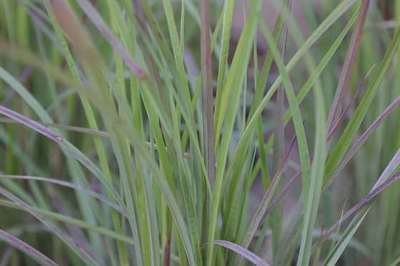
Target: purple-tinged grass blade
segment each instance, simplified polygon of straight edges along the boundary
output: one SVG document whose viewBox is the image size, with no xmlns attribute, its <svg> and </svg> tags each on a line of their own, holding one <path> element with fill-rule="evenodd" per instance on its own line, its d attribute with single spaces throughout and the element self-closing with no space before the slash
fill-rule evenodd
<svg viewBox="0 0 400 266">
<path fill-rule="evenodd" d="M 137 65 L 132 58 L 129 53 L 118 39 L 114 36 L 112 32 L 103 20 L 101 16 L 93 6 L 88 0 L 77 0 L 77 2 L 83 11 L 84 12 L 106 40 L 108 41 L 115 51 L 117 51 L 128 68 L 140 79 L 144 79 L 146 75 L 144 70 Z"/>
<path fill-rule="evenodd" d="M 339 80 L 339 82 L 335 97 L 328 118 L 328 135 L 330 135 L 332 130 L 333 129 L 338 126 L 340 117 L 342 117 L 344 97 L 348 92 L 349 83 L 351 76 L 354 63 L 361 43 L 361 39 L 369 5 L 370 0 L 362 0 L 359 16 L 356 23 L 356 27 L 353 33 L 350 45 L 347 52 L 344 64 Z"/>
<path fill-rule="evenodd" d="M 9 118 L 34 130 L 40 134 L 41 134 L 59 144 L 63 141 L 63 137 L 61 135 L 57 134 L 53 131 L 47 127 L 33 120 L 14 111 L 4 106 L 0 105 L 0 113 Z"/>
<path fill-rule="evenodd" d="M 360 148 L 366 141 L 372 132 L 380 126 L 390 114 L 392 114 L 400 105 L 400 96 L 398 96 L 376 119 L 365 131 L 365 132 L 356 139 L 343 160 L 336 171 L 336 173 L 340 172 L 354 156 L 356 153 Z"/>
<path fill-rule="evenodd" d="M 269 266 L 270 264 L 266 262 L 262 259 L 252 252 L 235 243 L 230 242 L 230 241 L 221 240 L 217 240 L 216 239 L 215 244 L 222 246 L 233 251 L 249 261 L 253 263 L 258 266 Z"/>
<path fill-rule="evenodd" d="M 400 148 L 398 150 L 387 165 L 368 194 L 362 199 L 354 206 L 350 210 L 345 213 L 345 215 L 323 234 L 328 235 L 334 232 L 335 228 L 336 228 L 346 220 L 350 218 L 355 216 L 359 210 L 365 206 L 373 200 L 378 195 L 400 178 L 400 173 L 395 173 L 397 174 L 392 175 L 395 170 L 399 167 L 400 163 Z"/>
<path fill-rule="evenodd" d="M 205 148 L 205 156 L 207 164 L 207 174 L 210 184 L 215 183 L 215 149 L 214 145 L 215 141 L 214 118 L 214 102 L 212 82 L 212 64 L 211 45 L 209 29 L 210 29 L 209 20 L 209 0 L 202 0 L 200 5 L 201 21 L 201 39 L 200 43 L 201 49 L 201 63 L 202 85 L 202 105 L 204 118 L 203 121 L 203 132 Z"/>
<path fill-rule="evenodd" d="M 327 236 L 335 232 L 340 225 L 350 218 L 354 217 L 361 209 L 370 203 L 390 186 L 395 182 L 399 180 L 400 178 L 400 172 L 392 176 L 387 179 L 376 187 L 351 208 L 333 225 L 328 229 L 322 233 L 323 236 Z"/>
<path fill-rule="evenodd" d="M 385 169 L 380 176 L 375 184 L 372 189 L 372 191 L 379 187 L 380 185 L 385 183 L 389 178 L 392 173 L 399 167 L 400 163 L 400 148 L 399 148 L 396 153 L 388 164 Z"/>
<path fill-rule="evenodd" d="M 9 247 L 3 252 L 0 262 L 0 266 L 8 266 L 10 263 L 9 262 L 12 256 L 14 249 L 13 247 Z"/>
<path fill-rule="evenodd" d="M 0 179 L 6 179 L 23 180 L 38 181 L 56 185 L 73 189 L 74 190 L 83 192 L 96 199 L 120 213 L 121 215 L 126 216 L 126 209 L 117 205 L 102 194 L 98 193 L 92 189 L 84 187 L 78 184 L 61 180 L 54 178 L 50 178 L 34 176 L 22 175 L 5 175 L 0 173 Z"/>
<path fill-rule="evenodd" d="M 49 231 L 55 235 L 61 240 L 81 259 L 88 265 L 102 265 L 96 259 L 93 254 L 93 252 L 84 248 L 88 244 L 84 243 L 81 243 L 77 240 L 72 238 L 59 228 L 33 209 L 26 203 L 10 192 L 0 187 L 0 195 L 14 203 L 23 210 L 27 212 L 34 217 L 44 225 L 46 226 Z"/>
<path fill-rule="evenodd" d="M 11 234 L 1 229 L 0 230 L 0 239 L 6 242 L 10 245 L 17 249 L 18 249 L 28 255 L 34 259 L 41 265 L 52 266 L 54 266 L 59 265 L 51 259 L 46 256 L 42 253 L 34 248 L 30 245 Z"/>
<path fill-rule="evenodd" d="M 354 113 L 337 142 L 331 150 L 327 161 L 325 175 L 327 183 L 331 180 L 331 176 L 335 173 L 338 166 L 349 149 L 355 136 L 356 136 L 374 98 L 378 91 L 387 71 L 390 67 L 393 59 L 397 53 L 400 43 L 400 30 L 396 30 L 390 45 L 380 63 L 377 71 L 373 80 L 364 93 L 358 105 L 355 109 Z"/>
</svg>

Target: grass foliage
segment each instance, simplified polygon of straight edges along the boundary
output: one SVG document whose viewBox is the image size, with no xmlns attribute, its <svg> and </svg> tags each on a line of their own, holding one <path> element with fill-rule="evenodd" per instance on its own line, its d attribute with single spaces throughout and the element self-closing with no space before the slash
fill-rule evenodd
<svg viewBox="0 0 400 266">
<path fill-rule="evenodd" d="M 266 24 L 262 0 L 249 0 L 245 12 L 238 1 L 146 0 L 0 0 L 0 255 L 1 265 L 234 265 L 397 265 L 400 260 L 400 231 L 399 184 L 400 146 L 399 107 L 400 5 L 397 1 L 374 1 L 364 0 L 320 1 L 316 7 L 307 0 L 266 1 L 275 6 L 276 24 Z M 302 24 L 292 10 L 299 5 L 306 7 Z M 239 32 L 232 31 L 240 13 L 246 13 Z"/>
</svg>

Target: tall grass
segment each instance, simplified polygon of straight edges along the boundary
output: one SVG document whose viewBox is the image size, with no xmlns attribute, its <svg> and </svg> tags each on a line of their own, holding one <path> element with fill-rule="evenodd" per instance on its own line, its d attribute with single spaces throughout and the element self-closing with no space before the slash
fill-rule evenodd
<svg viewBox="0 0 400 266">
<path fill-rule="evenodd" d="M 263 0 L 249 0 L 245 12 L 235 0 L 215 1 L 167 0 L 151 1 L 131 0 L 96 1 L 82 0 L 0 0 L 0 97 L 0 237 L 0 265 L 249 265 L 397 265 L 400 256 L 399 197 L 400 134 L 399 107 L 400 5 L 395 1 L 384 4 L 366 0 L 320 1 L 318 6 L 305 0 L 267 1 L 276 11 L 275 25 L 267 24 L 262 11 Z M 246 15 L 239 34 L 231 33 L 239 11 Z M 294 15 L 299 5 L 307 8 L 303 23 Z"/>
</svg>

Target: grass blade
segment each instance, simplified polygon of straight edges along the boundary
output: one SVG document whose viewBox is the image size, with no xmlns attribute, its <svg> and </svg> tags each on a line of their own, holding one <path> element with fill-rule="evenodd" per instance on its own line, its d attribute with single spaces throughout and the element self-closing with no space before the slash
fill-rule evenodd
<svg viewBox="0 0 400 266">
<path fill-rule="evenodd" d="M 337 167 L 338 164 L 348 150 L 354 137 L 358 130 L 379 88 L 387 72 L 394 57 L 398 50 L 400 42 L 400 30 L 397 30 L 393 38 L 393 40 L 385 55 L 385 56 L 381 63 L 373 80 L 361 100 L 352 118 L 347 125 L 343 133 L 338 141 L 330 153 L 327 161 L 326 170 L 326 178 L 329 178 L 333 173 Z"/>
<path fill-rule="evenodd" d="M 1 229 L 0 230 L 0 239 L 6 242 L 10 245 L 20 250 L 37 261 L 39 263 L 42 265 L 50 266 L 54 266 L 58 265 L 58 264 L 25 242 L 21 240 Z"/>
<path fill-rule="evenodd" d="M 356 25 L 346 56 L 343 68 L 339 79 L 338 88 L 337 87 L 335 98 L 334 98 L 330 112 L 328 116 L 328 135 L 330 135 L 331 130 L 336 127 L 339 122 L 338 119 L 343 111 L 343 105 L 344 97 L 348 92 L 349 80 L 350 80 L 355 59 L 360 46 L 363 30 L 369 5 L 370 0 L 363 0 L 361 3 L 360 13 L 357 19 Z"/>
<path fill-rule="evenodd" d="M 222 246 L 235 252 L 244 258 L 245 258 L 249 261 L 258 266 L 267 266 L 271 265 L 269 264 L 253 253 L 237 244 L 228 241 L 222 240 L 216 240 L 215 243 Z"/>
</svg>

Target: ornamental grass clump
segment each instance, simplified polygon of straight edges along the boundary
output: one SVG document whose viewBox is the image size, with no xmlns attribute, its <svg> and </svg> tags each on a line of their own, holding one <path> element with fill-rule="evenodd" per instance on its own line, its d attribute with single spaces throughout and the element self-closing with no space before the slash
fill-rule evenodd
<svg viewBox="0 0 400 266">
<path fill-rule="evenodd" d="M 326 1 L 288 0 L 211 1 L 133 0 L 0 0 L 0 209 L 0 265 L 206 265 L 396 265 L 400 263 L 399 188 L 400 143 L 399 110 L 400 2 L 359 0 Z"/>
</svg>

